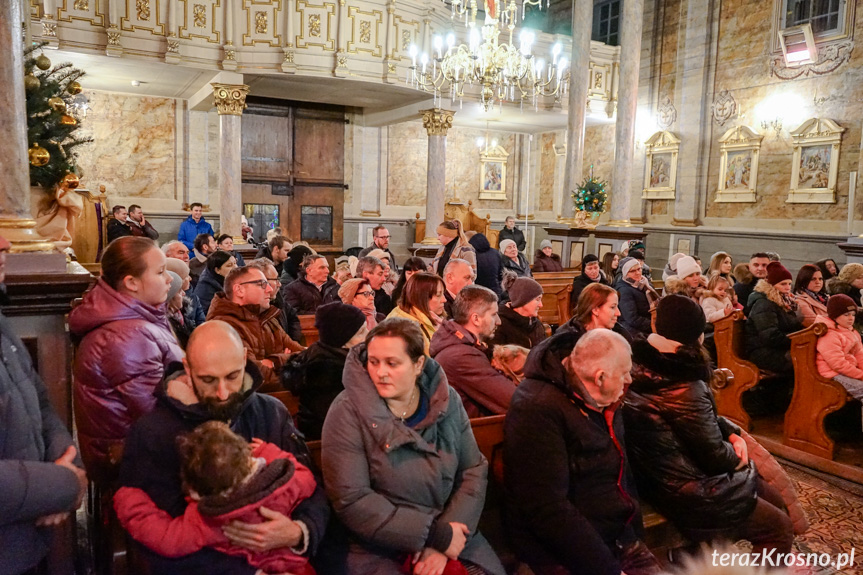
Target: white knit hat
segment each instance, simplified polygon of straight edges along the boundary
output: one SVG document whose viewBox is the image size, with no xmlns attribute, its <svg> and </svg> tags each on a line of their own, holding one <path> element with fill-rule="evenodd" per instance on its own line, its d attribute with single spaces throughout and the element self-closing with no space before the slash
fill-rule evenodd
<svg viewBox="0 0 863 575">
<path fill-rule="evenodd" d="M 683 279 L 697 272 L 699 273 L 702 271 L 701 268 L 695 260 L 690 256 L 684 256 L 677 261 L 677 276 L 682 279 Z"/>
<path fill-rule="evenodd" d="M 634 258 L 629 258 L 621 267 L 621 275 L 625 278 L 632 269 L 638 267 L 640 268 L 642 265 L 642 261 Z"/>
<path fill-rule="evenodd" d="M 499 250 L 501 254 L 503 254 L 508 246 L 510 244 L 511 244 L 516 247 L 516 242 L 512 240 L 508 239 L 504 239 L 499 242 Z"/>
</svg>

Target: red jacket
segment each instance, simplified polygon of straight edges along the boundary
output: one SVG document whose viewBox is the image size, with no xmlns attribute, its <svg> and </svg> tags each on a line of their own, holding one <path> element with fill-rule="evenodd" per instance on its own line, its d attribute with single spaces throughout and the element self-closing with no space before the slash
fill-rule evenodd
<svg viewBox="0 0 863 575">
<path fill-rule="evenodd" d="M 268 573 L 290 573 L 294 575 L 316 575 L 307 558 L 297 554 L 291 548 L 278 548 L 263 552 L 255 552 L 232 544 L 224 535 L 221 527 L 233 521 L 260 523 L 265 520 L 258 511 L 262 506 L 289 516 L 301 501 L 311 496 L 317 484 L 311 471 L 296 460 L 294 456 L 269 443 L 264 443 L 254 450 L 254 456 L 264 458 L 268 465 L 241 488 L 236 488 L 227 502 L 224 497 L 205 497 L 200 502 L 190 501 L 183 515 L 173 518 L 166 512 L 159 509 L 142 489 L 127 487 L 120 488 L 114 496 L 115 507 L 121 524 L 133 538 L 159 554 L 168 557 L 180 557 L 210 546 L 226 554 L 245 557 L 249 564 Z M 248 504 L 240 504 L 251 499 Z"/>
</svg>

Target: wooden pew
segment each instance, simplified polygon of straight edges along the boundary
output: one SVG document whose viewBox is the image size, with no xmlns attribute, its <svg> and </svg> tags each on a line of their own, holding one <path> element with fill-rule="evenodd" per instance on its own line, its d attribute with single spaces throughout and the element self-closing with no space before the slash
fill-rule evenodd
<svg viewBox="0 0 863 575">
<path fill-rule="evenodd" d="M 794 392 L 784 420 L 783 443 L 788 446 L 827 459 L 833 459 L 835 442 L 827 436 L 824 425 L 824 420 L 827 415 L 842 408 L 850 397 L 842 385 L 819 374 L 816 366 L 817 344 L 818 338 L 827 332 L 827 326 L 819 322 L 803 330 L 791 334 L 791 353 L 795 376 Z"/>
<path fill-rule="evenodd" d="M 319 335 L 315 323 L 315 314 L 310 314 L 308 315 L 299 315 L 298 317 L 300 321 L 302 334 L 304 340 L 303 344 L 307 347 L 311 345 L 319 340 Z"/>
<path fill-rule="evenodd" d="M 768 372 L 763 372 L 754 364 L 741 357 L 743 342 L 743 330 L 745 318 L 741 310 L 735 310 L 732 314 L 714 323 L 714 340 L 716 345 L 718 367 L 730 370 L 734 378 L 715 378 L 711 384 L 719 414 L 726 417 L 747 431 L 751 431 L 751 419 L 743 408 L 741 399 L 744 392 L 754 387 L 760 380 L 773 375 Z"/>
<path fill-rule="evenodd" d="M 571 319 L 570 295 L 572 291 L 572 281 L 580 273 L 573 270 L 565 270 L 561 272 L 540 272 L 533 274 L 533 278 L 543 287 L 543 306 L 539 313 L 539 317 L 542 322 L 549 325 L 561 325 Z"/>
</svg>

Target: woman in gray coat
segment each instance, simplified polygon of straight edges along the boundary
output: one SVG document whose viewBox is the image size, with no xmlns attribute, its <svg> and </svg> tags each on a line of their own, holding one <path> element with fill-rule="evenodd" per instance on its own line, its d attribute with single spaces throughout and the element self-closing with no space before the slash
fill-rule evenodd
<svg viewBox="0 0 863 575">
<path fill-rule="evenodd" d="M 351 541 L 346 570 L 352 575 L 396 575 L 408 572 L 418 575 L 441 575 L 448 561 L 457 561 L 474 572 L 502 575 L 506 572 L 489 544 L 476 530 L 485 500 L 488 464 L 478 448 L 459 395 L 447 384 L 444 372 L 435 361 L 425 356 L 422 333 L 414 322 L 402 319 L 388 319 L 374 328 L 365 341 L 349 353 L 343 376 L 345 390 L 333 401 L 324 424 L 322 440 L 322 466 L 327 493 L 338 516 L 349 532 Z"/>
</svg>

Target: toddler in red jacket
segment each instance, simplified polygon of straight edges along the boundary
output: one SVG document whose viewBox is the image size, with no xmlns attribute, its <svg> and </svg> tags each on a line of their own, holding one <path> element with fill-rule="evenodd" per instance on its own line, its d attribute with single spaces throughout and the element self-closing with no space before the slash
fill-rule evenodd
<svg viewBox="0 0 863 575">
<path fill-rule="evenodd" d="M 182 479 L 190 500 L 184 515 L 173 518 L 166 512 L 158 508 L 143 490 L 127 487 L 119 488 L 114 498 L 119 521 L 132 537 L 155 552 L 166 557 L 182 557 L 208 546 L 227 554 L 245 557 L 250 565 L 267 574 L 316 575 L 307 559 L 292 549 L 280 548 L 262 552 L 256 552 L 232 544 L 222 532 L 222 526 L 234 521 L 257 523 L 265 521 L 258 509 L 265 507 L 289 516 L 300 502 L 312 495 L 316 487 L 316 481 L 311 471 L 295 459 L 293 455 L 272 444 L 255 439 L 251 445 L 222 422 L 208 421 L 177 441 L 182 464 Z"/>
<path fill-rule="evenodd" d="M 853 328 L 858 309 L 852 298 L 843 294 L 830 295 L 827 305 L 828 318 L 817 316 L 816 321 L 828 325 L 827 333 L 818 338 L 816 364 L 820 375 L 837 381 L 857 400 L 863 399 L 863 345 L 860 334 Z"/>
</svg>

